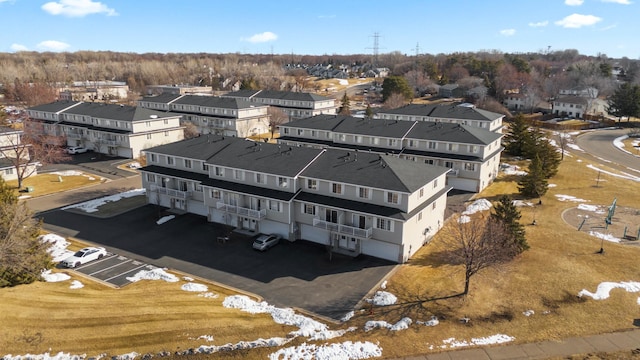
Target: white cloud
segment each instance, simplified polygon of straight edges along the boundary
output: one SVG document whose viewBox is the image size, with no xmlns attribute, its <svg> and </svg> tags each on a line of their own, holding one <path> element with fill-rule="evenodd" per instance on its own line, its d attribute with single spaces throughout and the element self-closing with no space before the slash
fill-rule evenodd
<svg viewBox="0 0 640 360">
<path fill-rule="evenodd" d="M 61 0 L 57 2 L 54 1 L 45 3 L 41 8 L 45 11 L 52 15 L 61 15 L 69 17 L 82 17 L 87 15 L 104 13 L 108 16 L 113 16 L 118 15 L 115 10 L 100 2 L 94 2 L 90 0 Z"/>
<path fill-rule="evenodd" d="M 66 43 L 58 41 L 52 40 L 46 40 L 48 41 L 39 42 L 41 43 L 37 44 L 37 48 L 44 51 L 62 51 L 70 47 L 70 45 Z"/>
<path fill-rule="evenodd" d="M 28 49 L 25 45 L 13 43 L 10 47 L 11 50 L 16 52 L 23 51 L 28 51 Z M 1 3 L 1 0 L 0 1 Z"/>
<path fill-rule="evenodd" d="M 602 31 L 606 31 L 617 27 L 619 25 L 617 24 L 611 24 L 613 25 L 606 26 L 600 29 Z"/>
<path fill-rule="evenodd" d="M 565 5 L 572 6 L 579 6 L 583 4 L 584 0 L 565 0 Z"/>
<path fill-rule="evenodd" d="M 602 2 L 613 3 L 621 4 L 625 5 L 629 5 L 633 3 L 632 2 L 628 0 L 602 0 Z"/>
<path fill-rule="evenodd" d="M 528 25 L 531 27 L 543 27 L 547 26 L 549 22 L 547 21 L 542 21 L 538 22 L 530 22 Z"/>
<path fill-rule="evenodd" d="M 275 41 L 278 37 L 276 34 L 267 31 L 262 33 L 256 34 L 248 38 L 241 38 L 242 41 L 245 41 L 253 43 L 262 43 L 271 41 Z"/>
<path fill-rule="evenodd" d="M 556 25 L 561 26 L 567 28 L 579 28 L 585 26 L 590 26 L 602 21 L 602 18 L 593 15 L 589 15 L 575 14 L 567 16 L 561 20 L 555 22 Z"/>
<path fill-rule="evenodd" d="M 504 36 L 511 36 L 515 35 L 516 31 L 515 29 L 502 29 L 504 30 L 500 30 L 500 34 Z"/>
</svg>

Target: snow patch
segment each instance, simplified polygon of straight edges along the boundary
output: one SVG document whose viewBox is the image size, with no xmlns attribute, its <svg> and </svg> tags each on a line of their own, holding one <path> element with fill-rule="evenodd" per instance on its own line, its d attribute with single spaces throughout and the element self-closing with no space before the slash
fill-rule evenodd
<svg viewBox="0 0 640 360">
<path fill-rule="evenodd" d="M 557 187 L 557 184 L 555 184 L 551 183 L 547 185 L 548 188 L 552 188 Z"/>
<path fill-rule="evenodd" d="M 497 334 L 488 337 L 480 338 L 473 338 L 469 341 L 463 340 L 457 340 L 454 338 L 450 338 L 442 341 L 445 344 L 439 347 L 445 349 L 450 348 L 464 347 L 476 345 L 484 345 L 499 344 L 513 341 L 515 338 L 507 335 L 501 334 Z"/>
<path fill-rule="evenodd" d="M 569 195 L 557 194 L 555 196 L 559 201 L 563 201 L 582 202 L 587 202 L 587 200 L 581 199 L 574 196 Z"/>
<path fill-rule="evenodd" d="M 622 173 L 624 174 L 617 174 L 607 171 L 600 169 L 599 168 L 595 166 L 590 164 L 591 165 L 587 165 L 588 168 L 601 172 L 608 175 L 624 179 L 640 182 L 640 177 L 635 176 L 630 174 Z"/>
<path fill-rule="evenodd" d="M 351 311 L 346 314 L 339 320 L 342 322 L 346 322 L 350 320 L 355 314 L 355 312 L 353 311 Z"/>
<path fill-rule="evenodd" d="M 181 288 L 181 289 L 185 291 L 196 292 L 206 292 L 208 291 L 208 287 L 206 285 L 202 284 L 195 283 L 189 282 L 191 283 L 183 284 Z"/>
<path fill-rule="evenodd" d="M 235 344 L 229 343 L 221 346 L 207 345 L 203 345 L 193 350 L 196 353 L 210 354 L 218 352 L 227 352 L 237 350 L 249 349 L 263 347 L 274 347 L 283 345 L 291 341 L 293 338 L 289 339 L 283 338 L 276 338 L 264 339 L 260 338 L 260 339 L 252 341 L 241 341 Z"/>
<path fill-rule="evenodd" d="M 513 199 L 512 204 L 517 207 L 522 207 L 526 206 L 531 207 L 534 205 L 532 204 L 534 203 L 521 200 L 514 200 Z"/>
<path fill-rule="evenodd" d="M 171 220 L 175 218 L 175 215 L 167 215 L 169 216 L 165 216 L 156 221 L 156 224 L 160 225 L 166 223 L 166 222 Z"/>
<path fill-rule="evenodd" d="M 416 321 L 417 324 L 428 326 L 435 326 L 439 324 L 439 321 L 437 317 L 436 316 L 432 316 L 431 319 L 425 322 L 420 321 Z"/>
<path fill-rule="evenodd" d="M 471 204 L 467 206 L 466 210 L 461 213 L 464 215 L 470 215 L 480 211 L 484 211 L 489 210 L 492 206 L 491 202 L 485 199 L 477 199 Z"/>
<path fill-rule="evenodd" d="M 374 344 L 370 342 L 357 342 L 345 341 L 347 342 L 322 345 L 308 344 L 304 343 L 298 346 L 281 349 L 274 353 L 270 354 L 269 360 L 309 360 L 313 359 L 318 360 L 331 360 L 336 359 L 340 360 L 355 359 L 365 359 L 382 356 L 382 349 L 378 344 Z"/>
<path fill-rule="evenodd" d="M 526 171 L 520 170 L 519 171 L 520 167 L 516 165 L 513 165 L 505 163 L 501 163 L 500 166 L 501 171 L 507 175 L 516 175 L 521 176 L 529 174 Z"/>
<path fill-rule="evenodd" d="M 81 282 L 77 280 L 73 280 L 70 286 L 70 289 L 79 289 L 84 287 L 84 284 Z"/>
<path fill-rule="evenodd" d="M 161 280 L 169 282 L 176 282 L 180 279 L 174 275 L 166 272 L 165 269 L 160 268 L 156 268 L 151 270 L 142 270 L 135 274 L 134 276 L 125 278 L 129 281 L 136 282 L 142 280 Z"/>
<path fill-rule="evenodd" d="M 86 358 L 86 354 L 78 355 L 74 355 L 67 353 L 60 352 L 56 354 L 51 354 L 47 351 L 46 353 L 37 355 L 33 354 L 18 355 L 14 356 L 10 354 L 4 356 L 0 359 L 7 360 L 81 360 Z"/>
<path fill-rule="evenodd" d="M 380 306 L 386 306 L 390 305 L 395 304 L 397 300 L 396 296 L 388 292 L 384 291 L 377 291 L 372 299 L 366 299 L 366 301 L 375 305 Z"/>
<path fill-rule="evenodd" d="M 84 211 L 90 213 L 97 212 L 99 207 L 109 202 L 113 202 L 118 201 L 122 199 L 141 195 L 145 195 L 145 189 L 134 189 L 121 193 L 100 198 L 91 200 L 84 202 L 67 206 L 62 208 L 62 210 L 72 209 L 76 209 Z"/>
<path fill-rule="evenodd" d="M 211 292 L 206 292 L 198 294 L 199 297 L 209 298 L 214 299 L 219 297 L 219 295 L 215 293 Z"/>
<path fill-rule="evenodd" d="M 380 286 L 380 288 L 384 290 L 385 289 L 386 289 L 387 284 L 387 280 L 385 280 Z"/>
<path fill-rule="evenodd" d="M 597 212 L 599 209 L 600 208 L 596 205 L 580 204 L 579 204 L 577 208 L 580 210 L 595 212 Z"/>
<path fill-rule="evenodd" d="M 68 280 L 72 277 L 64 273 L 52 273 L 51 270 L 46 270 L 41 273 L 41 277 L 47 282 L 59 282 Z"/>
<path fill-rule="evenodd" d="M 618 243 L 622 240 L 619 238 L 617 238 L 610 234 L 605 234 L 595 231 L 591 231 L 590 230 L 589 235 L 594 236 L 600 239 L 611 242 Z"/>
<path fill-rule="evenodd" d="M 533 315 L 535 314 L 534 310 L 529 309 L 531 310 L 527 310 L 523 312 L 523 315 L 528 317 Z"/>
<path fill-rule="evenodd" d="M 64 237 L 54 234 L 50 233 L 48 234 L 42 235 L 38 238 L 41 242 L 50 244 L 46 251 L 51 255 L 54 262 L 59 262 L 63 260 L 75 253 L 66 248 L 71 244 L 66 241 Z"/>
<path fill-rule="evenodd" d="M 578 297 L 587 296 L 591 297 L 595 300 L 603 300 L 609 298 L 611 290 L 619 288 L 631 293 L 640 292 L 640 282 L 603 282 L 599 284 L 595 293 L 590 292 L 585 289 L 581 290 L 578 294 Z"/>
<path fill-rule="evenodd" d="M 202 339 L 206 341 L 210 342 L 214 341 L 214 337 L 211 335 L 202 335 L 197 338 L 198 340 Z"/>
</svg>

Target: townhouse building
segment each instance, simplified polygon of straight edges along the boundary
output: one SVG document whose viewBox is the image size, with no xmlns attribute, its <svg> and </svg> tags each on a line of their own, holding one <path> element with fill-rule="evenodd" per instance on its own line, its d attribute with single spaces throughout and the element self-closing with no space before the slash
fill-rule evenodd
<svg viewBox="0 0 640 360">
<path fill-rule="evenodd" d="M 248 137 L 269 132 L 269 123 L 268 106 L 236 98 L 227 98 L 211 96 L 168 94 L 162 94 L 157 96 L 145 97 L 138 102 L 138 106 L 145 108 L 163 111 L 170 111 L 183 114 L 182 123 L 189 122 L 196 126 L 199 134 L 216 134 L 226 136 Z"/>
<path fill-rule="evenodd" d="M 292 119 L 304 118 L 322 114 L 337 114 L 339 107 L 335 99 L 330 98 L 310 93 L 266 90 L 240 90 L 222 95 L 224 97 L 237 98 L 256 103 L 271 106 L 280 109 Z"/>
<path fill-rule="evenodd" d="M 29 152 L 23 147 L 28 146 L 22 143 L 21 137 L 24 131 L 4 126 L 0 126 L 0 176 L 6 181 L 18 179 L 18 170 L 24 174 L 37 175 L 37 170 L 38 162 L 32 161 L 29 157 Z M 17 161 L 17 159 L 22 159 Z"/>
<path fill-rule="evenodd" d="M 32 120 L 41 123 L 46 134 L 65 137 L 68 146 L 81 146 L 100 153 L 128 158 L 137 158 L 143 149 L 166 143 L 178 141 L 184 139 L 184 131 L 180 124 L 181 115 L 173 113 L 123 105 L 98 103 L 58 101 L 52 103 L 40 105 L 27 109 L 27 113 Z"/>
<path fill-rule="evenodd" d="M 587 113 L 589 112 L 589 105 L 593 100 L 587 97 L 579 96 L 563 96 L 557 98 L 553 100 L 552 105 L 552 113 L 559 116 L 565 116 L 572 117 L 580 119 Z"/>
<path fill-rule="evenodd" d="M 377 117 L 390 120 L 429 121 L 462 124 L 489 130 L 496 132 L 501 132 L 503 127 L 503 121 L 504 115 L 477 108 L 470 104 L 462 103 L 464 104 L 411 104 L 395 109 L 383 109 L 377 113 Z"/>
<path fill-rule="evenodd" d="M 257 233 L 275 233 L 290 241 L 305 240 L 325 245 L 335 252 L 356 256 L 363 254 L 403 263 L 434 235 L 443 226 L 447 192 L 451 189 L 446 184 L 446 168 L 413 163 L 389 155 L 333 149 L 319 149 L 264 143 L 233 137 L 226 137 L 210 134 L 145 150 L 148 165 L 142 168 L 142 186 L 146 189 L 149 203 L 204 216 L 210 221 Z"/>
<path fill-rule="evenodd" d="M 321 149 L 330 148 L 391 155 L 410 161 L 414 164 L 423 164 L 441 166 L 449 169 L 446 177 L 448 185 L 460 190 L 475 192 L 480 192 L 494 180 L 498 173 L 501 154 L 503 150 L 501 143 L 502 134 L 478 127 L 456 123 L 415 120 L 411 121 L 365 118 L 337 115 L 321 115 L 315 117 L 297 120 L 281 125 L 279 143 L 286 146 L 303 146 Z"/>
</svg>

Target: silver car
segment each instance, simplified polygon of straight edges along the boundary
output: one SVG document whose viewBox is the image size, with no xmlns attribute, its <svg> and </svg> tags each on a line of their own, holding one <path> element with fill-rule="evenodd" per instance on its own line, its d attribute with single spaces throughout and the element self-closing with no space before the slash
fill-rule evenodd
<svg viewBox="0 0 640 360">
<path fill-rule="evenodd" d="M 261 234 L 254 240 L 253 244 L 253 248 L 260 251 L 264 251 L 278 244 L 282 236 L 275 234 Z"/>
</svg>

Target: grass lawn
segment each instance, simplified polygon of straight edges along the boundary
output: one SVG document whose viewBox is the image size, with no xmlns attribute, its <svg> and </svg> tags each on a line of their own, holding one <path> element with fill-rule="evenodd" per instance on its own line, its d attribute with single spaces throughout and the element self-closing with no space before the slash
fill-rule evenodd
<svg viewBox="0 0 640 360">
<path fill-rule="evenodd" d="M 561 217 L 563 211 L 578 204 L 556 200 L 555 194 L 573 195 L 595 205 L 609 205 L 616 196 L 619 206 L 640 207 L 638 183 L 602 174 L 599 187 L 595 187 L 597 172 L 586 167 L 588 163 L 573 155 L 564 159 L 558 175 L 548 182 L 555 184 L 543 198 L 540 206 L 522 208 L 522 224 L 530 224 L 535 217 L 538 226 L 527 225 L 527 241 L 532 248 L 504 267 L 485 270 L 472 278 L 470 293 L 467 297 L 444 298 L 459 293 L 463 287 L 463 275 L 460 267 L 442 262 L 438 254 L 442 249 L 437 236 L 389 279 L 386 290 L 397 296 L 399 305 L 356 311 L 356 316 L 343 325 L 328 324 L 334 329 L 357 325 L 358 330 L 326 342 L 369 341 L 379 344 L 386 359 L 439 351 L 444 339 L 466 340 L 500 334 L 516 337 L 514 342 L 522 343 L 615 331 L 632 328 L 634 319 L 638 317 L 638 295 L 619 289 L 613 290 L 609 299 L 597 301 L 587 297 L 577 298 L 578 291 L 585 289 L 594 292 L 601 282 L 640 281 L 637 260 L 640 255 L 640 247 L 605 242 L 605 255 L 595 253 L 600 247 L 600 240 L 565 224 Z M 205 344 L 216 345 L 274 337 L 284 337 L 295 328 L 274 323 L 269 315 L 255 315 L 222 307 L 220 302 L 232 291 L 211 285 L 209 290 L 220 295 L 217 299 L 204 298 L 180 289 L 182 282 L 142 281 L 116 290 L 78 277 L 85 285 L 83 289 L 70 290 L 68 281 L 59 283 L 39 283 L 0 290 L 0 355 L 52 352 L 61 351 L 92 356 L 105 353 L 111 356 L 131 352 L 146 353 L 173 352 Z M 192 358 L 264 359 L 276 348 L 263 348 L 210 355 L 188 356 Z M 514 176 L 501 178 L 476 197 L 495 200 L 502 193 L 517 194 Z M 364 332 L 363 327 L 367 320 L 384 320 L 394 324 L 406 315 L 415 322 L 404 331 L 376 330 Z M 415 320 L 428 321 L 435 314 L 441 322 L 435 328 L 417 324 Z M 197 338 L 204 335 L 213 335 L 213 343 Z M 307 339 L 299 338 L 286 346 L 299 345 Z M 527 309 L 536 312 L 530 316 L 522 315 Z M 464 317 L 471 319 L 465 325 L 458 320 Z"/>
<path fill-rule="evenodd" d="M 34 197 L 46 195 L 86 186 L 97 184 L 103 181 L 101 177 L 87 174 L 65 176 L 46 173 L 44 174 L 40 174 L 29 177 L 23 181 L 23 189 L 31 185 L 35 191 L 28 193 L 22 193 L 18 191 L 18 184 L 17 180 L 7 181 L 7 184 L 15 189 L 17 196 L 27 196 Z M 59 182 L 61 178 L 63 182 Z"/>
</svg>

